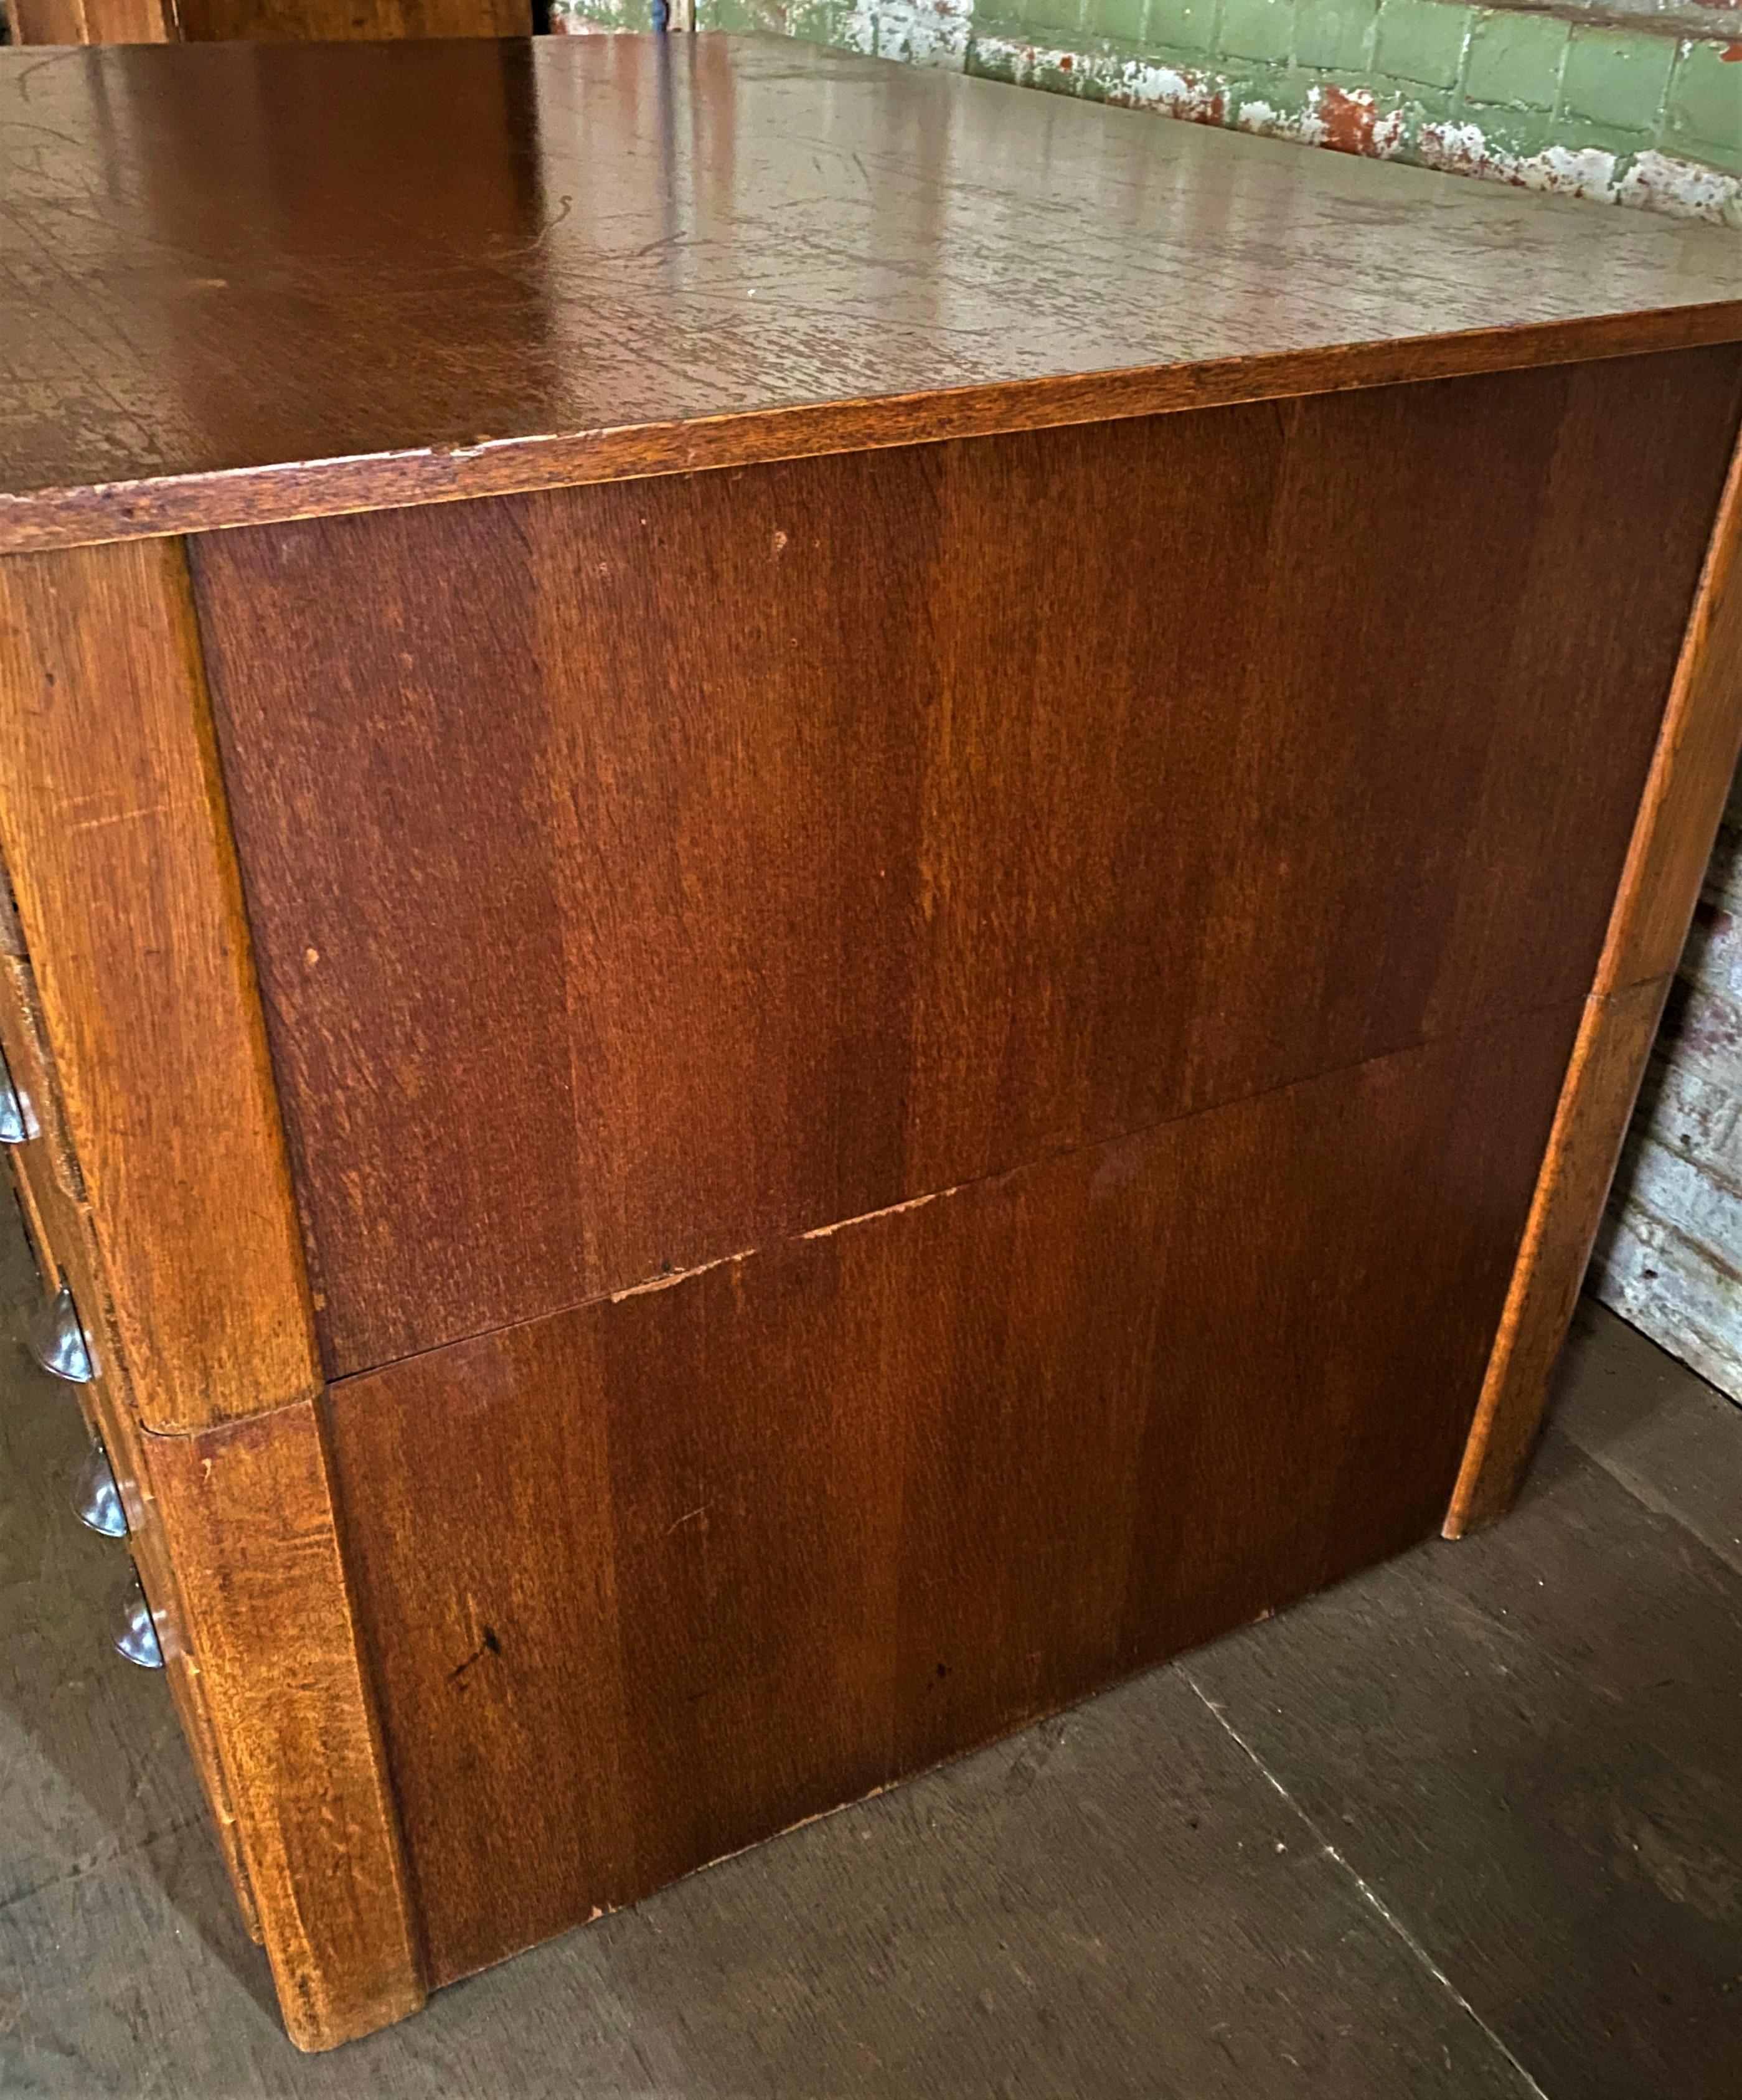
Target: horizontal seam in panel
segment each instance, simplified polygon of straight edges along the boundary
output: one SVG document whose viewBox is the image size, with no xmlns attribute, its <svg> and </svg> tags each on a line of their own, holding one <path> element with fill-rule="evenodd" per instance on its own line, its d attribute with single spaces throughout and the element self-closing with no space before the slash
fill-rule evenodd
<svg viewBox="0 0 1742 2100">
<path fill-rule="evenodd" d="M 1493 1021 L 1440 1035 L 1424 1036 L 1367 1057 L 1332 1065 L 1136 1127 L 1084 1138 L 1055 1150 L 1044 1151 L 933 1190 L 923 1192 L 845 1219 L 792 1229 L 692 1265 L 600 1291 L 523 1317 L 446 1339 L 381 1362 L 341 1373 L 329 1382 L 328 1393 L 448 1350 L 470 1345 L 596 1307 L 676 1286 L 717 1268 L 745 1261 L 782 1246 L 818 1239 L 1111 1145 L 1137 1141 L 1168 1127 L 1245 1106 L 1273 1096 L 1448 1043 L 1478 1039 L 1559 1011 L 1580 1016 L 1602 995 L 1586 992 L 1515 1009 Z M 236 1417 L 236 1420 L 260 1420 L 261 1415 Z"/>
</svg>

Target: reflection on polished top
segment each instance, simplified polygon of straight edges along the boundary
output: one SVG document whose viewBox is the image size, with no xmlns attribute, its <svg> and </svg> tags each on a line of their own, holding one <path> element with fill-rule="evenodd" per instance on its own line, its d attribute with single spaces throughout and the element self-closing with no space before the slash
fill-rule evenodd
<svg viewBox="0 0 1742 2100">
<path fill-rule="evenodd" d="M 0 52 L 0 548 L 46 545 L 1117 414 L 1742 335 L 1742 245 L 1734 235 L 1255 139 L 770 38 L 709 36 L 316 46 L 221 44 Z"/>
</svg>

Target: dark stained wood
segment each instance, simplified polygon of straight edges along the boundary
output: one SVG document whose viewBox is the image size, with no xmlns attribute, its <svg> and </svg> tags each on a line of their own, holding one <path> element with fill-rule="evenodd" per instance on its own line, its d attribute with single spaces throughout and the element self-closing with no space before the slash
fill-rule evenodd
<svg viewBox="0 0 1742 2100">
<path fill-rule="evenodd" d="M 339 1497 L 434 1981 L 460 1974 L 799 1820 L 984 1740 L 1405 1545 L 1434 1528 L 1455 1471 L 1577 1015 L 1566 1006 L 1168 1125 L 341 1383 L 329 1396 Z"/>
<path fill-rule="evenodd" d="M 114 1550 L 66 1524 L 63 1483 L 78 1457 L 74 1416 L 21 1361 L 0 1354 L 0 1974 L 11 1987 L 4 2049 L 11 2085 L 61 2100 L 164 2093 L 470 2100 L 562 2093 L 605 2100 L 718 2092 L 752 2100 L 825 2093 L 953 2100 L 990 2090 L 1232 2100 L 1519 2100 L 1528 2087 L 1599 2100 L 1727 2094 L 1741 2040 L 1727 1891 L 1742 1861 L 1742 1796 L 1734 1785 L 1735 1687 L 1742 1681 L 1742 1582 L 1691 1545 L 1682 1523 L 1732 1531 L 1742 1485 L 1742 1416 L 1599 1308 L 1554 1421 L 1612 1468 L 1619 1437 L 1654 1518 L 1556 1438 L 1513 1522 L 1452 1550 L 1432 1543 L 1255 1630 L 673 1888 L 437 1996 L 414 2022 L 293 2066 L 223 1888 L 157 1679 L 103 1663 Z M 1288 1790 L 1274 1788 L 1189 1681 L 1200 1684 Z M 0 1278 L 24 1291 L 0 1227 Z M 1344 1860 L 1388 1907 L 1382 1918 Z"/>
<path fill-rule="evenodd" d="M 14 43 L 22 46 L 66 45 L 117 42 L 162 42 L 176 41 L 177 0 L 6 0 Z"/>
<path fill-rule="evenodd" d="M 194 555 L 218 729 L 331 1374 L 342 1374 L 831 1221 L 1589 988 L 1740 406 L 1736 353 L 1722 349 L 211 537 Z"/>
<path fill-rule="evenodd" d="M 29 46 L 192 42 L 240 39 L 253 42 L 529 36 L 533 28 L 529 0 L 7 0 L 15 43 Z"/>
<path fill-rule="evenodd" d="M 1470 1438 L 1444 1527 L 1453 1538 L 1497 1520 L 1510 1507 L 1534 1447 L 1552 1374 L 1570 1322 L 1670 982 L 1666 977 L 1588 999 Z"/>
<path fill-rule="evenodd" d="M 0 60 L 9 248 L 0 320 L 0 832 L 19 913 L 0 957 L 0 1027 L 51 1109 L 25 1171 L 44 1260 L 76 1290 L 100 1373 L 81 1398 L 111 1449 L 189 1736 L 298 2042 L 321 2048 L 403 2014 L 440 1981 L 1046 1711 L 1407 1545 L 1440 1521 L 1483 1395 L 1481 1498 L 1516 1472 L 1681 925 L 1734 723 L 1728 525 L 1699 580 L 1742 405 L 1742 262 L 1731 240 L 776 43 L 601 41 L 115 50 Z"/>
<path fill-rule="evenodd" d="M 289 2034 L 305 2050 L 330 2048 L 415 2010 L 426 1997 L 396 1825 L 336 1532 L 329 1467 L 317 1408 L 307 1401 L 253 1419 L 192 1434 L 148 1437 L 147 1460 L 178 1582 L 180 1619 L 165 1628 L 165 1640 L 194 1654 L 217 1727 L 234 1802 L 237 1830 Z"/>
<path fill-rule="evenodd" d="M 139 1419 L 150 1427 L 185 1428 L 308 1396 L 319 1383 L 302 1255 L 210 729 L 184 559 L 178 544 L 165 542 L 11 558 L 0 562 L 0 854 L 14 888 L 49 1047 Z"/>
<path fill-rule="evenodd" d="M 1742 744 L 1742 451 L 1739 447 L 1720 502 L 1576 1053 L 1486 1384 L 1445 1529 L 1453 1538 L 1497 1519 L 1510 1507 L 1536 1439 L 1553 1368 L 1568 1330 L 1675 965 L 1680 955 Z"/>
<path fill-rule="evenodd" d="M 181 37 L 188 42 L 232 38 L 258 42 L 530 36 L 532 28 L 530 0 L 176 0 Z"/>
<path fill-rule="evenodd" d="M 1704 342 L 1742 337 L 1742 254 L 1724 228 L 1567 210 L 1560 201 L 1246 137 L 781 40 L 714 37 L 336 46 L 236 45 L 0 54 L 0 165 L 13 231 L 0 312 L 0 547 L 50 545 L 690 469 Z M 465 181 L 476 200 L 452 220 L 441 205 Z M 78 374 L 77 412 L 65 412 L 66 373 Z"/>
<path fill-rule="evenodd" d="M 1738 447 L 1718 513 L 1653 764 L 1637 822 L 1594 990 L 1606 996 L 1674 971 L 1681 955 L 1742 744 L 1742 447 Z"/>
</svg>

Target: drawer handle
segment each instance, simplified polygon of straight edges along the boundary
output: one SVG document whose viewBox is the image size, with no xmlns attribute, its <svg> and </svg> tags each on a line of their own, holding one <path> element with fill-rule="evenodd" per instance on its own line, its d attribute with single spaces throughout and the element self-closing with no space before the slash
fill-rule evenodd
<svg viewBox="0 0 1742 2100">
<path fill-rule="evenodd" d="M 113 1646 L 124 1658 L 143 1669 L 157 1670 L 165 1667 L 165 1658 L 150 1608 L 143 1593 L 136 1585 L 124 1605 L 121 1623 L 114 1636 Z"/>
<path fill-rule="evenodd" d="M 70 1289 L 64 1282 L 59 1290 L 32 1324 L 28 1335 L 29 1345 L 37 1363 L 51 1374 L 75 1383 L 90 1383 L 95 1376 L 94 1365 Z"/>
<path fill-rule="evenodd" d="M 74 1488 L 73 1505 L 76 1516 L 88 1529 L 106 1538 L 118 1538 L 126 1537 L 129 1529 L 117 1483 L 101 1441 L 94 1441 L 78 1475 Z"/>
<path fill-rule="evenodd" d="M 0 1051 L 0 1145 L 20 1145 L 38 1136 L 38 1127 L 28 1101 L 16 1087 L 5 1059 L 3 1051 Z"/>
</svg>

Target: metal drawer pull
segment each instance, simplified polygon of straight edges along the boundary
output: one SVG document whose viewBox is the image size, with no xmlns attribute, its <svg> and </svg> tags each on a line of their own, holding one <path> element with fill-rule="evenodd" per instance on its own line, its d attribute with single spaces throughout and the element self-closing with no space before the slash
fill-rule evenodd
<svg viewBox="0 0 1742 2100">
<path fill-rule="evenodd" d="M 20 1145 L 38 1136 L 38 1127 L 28 1101 L 14 1083 L 4 1057 L 3 1051 L 0 1051 L 0 1145 Z"/>
<path fill-rule="evenodd" d="M 125 1606 L 121 1626 L 114 1638 L 114 1647 L 123 1657 L 141 1668 L 155 1670 L 165 1667 L 163 1652 L 148 1604 L 141 1590 L 135 1587 Z"/>
<path fill-rule="evenodd" d="M 73 1506 L 78 1520 L 90 1530 L 109 1538 L 126 1538 L 129 1528 L 117 1484 L 101 1441 L 94 1441 L 77 1478 Z"/>
<path fill-rule="evenodd" d="M 31 1324 L 28 1337 L 29 1345 L 39 1365 L 51 1374 L 74 1383 L 90 1383 L 95 1374 L 70 1288 L 64 1282 L 54 1298 Z"/>
</svg>

